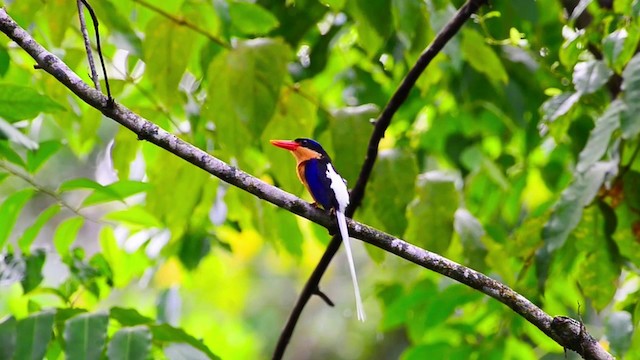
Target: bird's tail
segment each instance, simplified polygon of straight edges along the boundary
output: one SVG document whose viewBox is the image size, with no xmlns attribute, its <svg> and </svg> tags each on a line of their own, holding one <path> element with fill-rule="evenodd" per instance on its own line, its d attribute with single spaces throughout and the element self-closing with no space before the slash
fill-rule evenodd
<svg viewBox="0 0 640 360">
<path fill-rule="evenodd" d="M 363 305 L 358 284 L 354 262 L 352 254 L 346 221 L 345 215 L 340 211 L 336 211 L 336 215 L 339 229 L 345 248 L 347 255 L 350 272 L 353 284 L 356 302 L 357 317 L 361 321 L 365 321 L 366 317 Z"/>
</svg>

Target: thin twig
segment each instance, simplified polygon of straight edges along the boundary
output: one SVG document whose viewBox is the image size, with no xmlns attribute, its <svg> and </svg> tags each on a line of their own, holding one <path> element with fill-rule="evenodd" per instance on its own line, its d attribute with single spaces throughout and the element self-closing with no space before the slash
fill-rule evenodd
<svg viewBox="0 0 640 360">
<path fill-rule="evenodd" d="M 96 70 L 90 41 L 85 19 L 84 14 L 84 8 L 83 4 L 81 0 L 77 0 L 78 16 L 79 16 L 80 28 L 85 48 L 87 55 L 88 64 L 90 69 L 90 75 L 95 87 L 99 91 L 101 91 L 98 74 Z"/>
<path fill-rule="evenodd" d="M 108 101 L 107 103 L 110 107 L 114 104 L 114 100 L 111 94 L 108 77 L 105 64 L 101 47 L 99 32 L 99 25 L 97 17 L 93 9 L 86 0 L 79 0 L 88 10 L 92 20 L 94 27 L 95 34 L 96 38 L 96 43 L 98 55 L 100 60 L 103 72 Z"/>
<path fill-rule="evenodd" d="M 227 49 L 232 48 L 229 44 L 207 31 L 194 24 L 187 20 L 181 17 L 178 17 L 172 14 L 167 12 L 160 8 L 146 1 L 142 0 L 135 0 L 133 1 L 152 11 L 172 21 L 178 25 L 187 27 L 202 35 L 206 37 L 213 42 Z"/>
<path fill-rule="evenodd" d="M 56 192 L 43 186 L 38 183 L 31 177 L 23 173 L 4 161 L 0 160 L 0 169 L 2 169 L 8 173 L 24 181 L 34 188 L 39 192 L 44 194 L 50 197 L 63 207 L 67 209 L 74 214 L 85 219 L 86 220 L 94 223 L 103 225 L 107 223 L 92 218 L 84 214 L 78 209 L 74 207 L 68 203 Z"/>
<path fill-rule="evenodd" d="M 109 99 L 83 81 L 62 61 L 38 43 L 6 13 L 4 9 L 0 8 L 0 30 L 28 53 L 42 68 L 84 101 L 110 118 L 129 129 L 140 137 L 166 150 L 226 182 L 275 205 L 327 228 L 334 228 L 334 219 L 327 213 L 314 207 L 303 200 L 244 172 L 220 160 L 171 134 L 119 104 L 109 104 Z M 582 334 L 579 327 L 569 326 L 553 329 L 552 322 L 565 323 L 568 318 L 560 317 L 552 318 L 524 297 L 505 285 L 483 274 L 363 224 L 348 219 L 349 232 L 353 237 L 364 241 L 416 264 L 439 273 L 477 290 L 502 302 L 557 342 L 560 346 L 567 347 L 588 359 L 614 359 L 588 333 Z"/>
<path fill-rule="evenodd" d="M 468 0 L 438 34 L 423 52 L 416 63 L 410 70 L 397 89 L 376 121 L 374 130 L 371 136 L 366 156 L 357 181 L 350 195 L 350 204 L 346 211 L 346 216 L 352 217 L 364 197 L 367 184 L 377 157 L 379 144 L 395 113 L 404 102 L 421 74 L 432 60 L 470 17 L 474 13 L 484 4 L 487 0 Z M 272 359 L 277 360 L 282 358 L 301 314 L 305 306 L 318 287 L 320 281 L 330 262 L 335 255 L 341 244 L 340 236 L 333 236 L 318 264 L 310 276 L 295 304 L 276 345 Z"/>
</svg>

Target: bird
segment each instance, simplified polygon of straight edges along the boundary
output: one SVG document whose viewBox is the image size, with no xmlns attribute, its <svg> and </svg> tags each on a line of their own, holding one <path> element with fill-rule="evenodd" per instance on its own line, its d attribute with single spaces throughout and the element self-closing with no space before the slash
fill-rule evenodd
<svg viewBox="0 0 640 360">
<path fill-rule="evenodd" d="M 315 200 L 315 204 L 326 210 L 335 212 L 337 223 L 346 253 L 355 295 L 357 318 L 361 321 L 365 321 L 366 317 L 361 297 L 351 248 L 346 220 L 345 212 L 349 202 L 349 194 L 345 180 L 336 171 L 329 156 L 319 143 L 314 140 L 306 138 L 298 138 L 294 140 L 270 140 L 271 144 L 283 149 L 290 151 L 297 161 L 297 174 L 299 179 Z"/>
</svg>

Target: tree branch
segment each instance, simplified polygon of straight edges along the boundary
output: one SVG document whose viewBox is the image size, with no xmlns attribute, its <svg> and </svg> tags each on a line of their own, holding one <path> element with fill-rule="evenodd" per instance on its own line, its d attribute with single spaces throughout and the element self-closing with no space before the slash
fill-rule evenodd
<svg viewBox="0 0 640 360">
<path fill-rule="evenodd" d="M 77 4 L 80 28 L 85 48 L 87 54 L 87 58 L 90 71 L 90 75 L 96 89 L 100 91 L 99 77 L 95 66 L 92 49 L 84 14 L 84 6 L 81 0 L 77 0 Z"/>
<path fill-rule="evenodd" d="M 268 184 L 236 168 L 229 165 L 160 128 L 156 125 L 142 118 L 124 106 L 115 103 L 109 104 L 108 98 L 82 81 L 67 65 L 36 42 L 27 32 L 11 19 L 4 9 L 0 9 L 0 31 L 4 33 L 34 58 L 40 67 L 52 75 L 85 102 L 134 132 L 140 137 L 162 148 L 199 167 L 224 181 L 271 203 L 328 228 L 334 227 L 333 217 L 289 193 Z M 561 345 L 577 352 L 587 359 L 614 359 L 585 332 L 583 326 L 565 326 L 580 322 L 563 317 L 556 318 L 557 328 L 553 326 L 554 320 L 531 302 L 505 285 L 478 272 L 375 229 L 349 219 L 348 224 L 351 235 L 421 266 L 447 276 L 494 298 L 511 308 Z"/>
<path fill-rule="evenodd" d="M 430 63 L 446 44 L 459 30 L 462 26 L 482 5 L 486 4 L 487 0 L 468 0 L 436 36 L 428 47 L 424 50 L 414 66 L 409 71 L 389 101 L 376 121 L 374 130 L 369 141 L 367 152 L 357 182 L 350 195 L 350 204 L 346 211 L 346 217 L 352 217 L 364 198 L 366 187 L 373 169 L 377 157 L 379 144 L 391 122 L 393 116 L 407 98 L 419 77 Z M 303 310 L 313 294 L 316 294 L 321 279 L 340 246 L 342 242 L 340 236 L 333 236 L 318 264 L 310 276 L 297 300 L 277 342 L 272 359 L 277 360 L 281 359 L 284 353 Z"/>
</svg>

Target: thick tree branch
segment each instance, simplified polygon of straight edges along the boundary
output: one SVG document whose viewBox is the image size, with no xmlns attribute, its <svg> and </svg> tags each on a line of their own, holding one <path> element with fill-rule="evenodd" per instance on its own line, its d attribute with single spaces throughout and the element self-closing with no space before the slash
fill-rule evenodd
<svg viewBox="0 0 640 360">
<path fill-rule="evenodd" d="M 418 79 L 430 63 L 446 44 L 459 30 L 463 25 L 482 5 L 486 4 L 487 0 L 468 0 L 436 36 L 431 43 L 423 52 L 415 64 L 407 74 L 389 101 L 376 121 L 374 130 L 369 141 L 366 155 L 357 182 L 350 195 L 350 204 L 346 211 L 347 217 L 352 217 L 364 198 L 366 187 L 372 172 L 378 153 L 379 144 L 392 120 L 393 116 L 407 98 Z M 342 242 L 340 236 L 333 236 L 323 255 L 309 278 L 297 300 L 277 342 L 272 359 L 277 360 L 281 359 L 284 353 L 303 310 L 313 294 L 317 293 L 320 281 L 331 261 L 337 252 Z"/>
<path fill-rule="evenodd" d="M 198 167 L 227 182 L 271 203 L 328 228 L 333 227 L 334 220 L 331 216 L 289 193 L 268 184 L 236 168 L 229 165 L 158 127 L 119 104 L 109 104 L 109 99 L 85 83 L 58 58 L 42 47 L 22 28 L 11 19 L 4 9 L 0 9 L 0 31 L 4 33 L 34 58 L 40 67 L 52 75 L 85 102 L 99 110 L 105 115 L 133 131 L 139 137 L 167 150 Z M 435 271 L 480 291 L 507 305 L 561 345 L 577 352 L 587 359 L 613 359 L 584 330 L 584 326 L 570 326 L 580 322 L 563 317 L 553 319 L 528 300 L 505 285 L 478 272 L 363 224 L 349 220 L 350 235 L 426 268 Z"/>
</svg>

